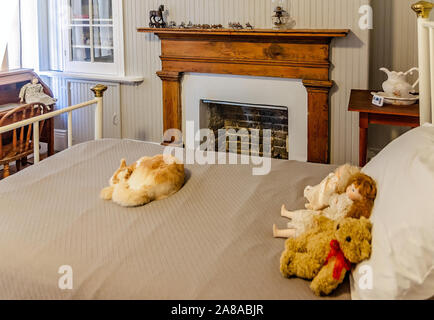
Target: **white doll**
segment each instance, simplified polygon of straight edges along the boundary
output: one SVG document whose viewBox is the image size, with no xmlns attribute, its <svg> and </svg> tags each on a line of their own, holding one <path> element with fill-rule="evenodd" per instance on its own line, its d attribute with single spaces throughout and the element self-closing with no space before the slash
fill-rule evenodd
<svg viewBox="0 0 434 320">
<path fill-rule="evenodd" d="M 291 221 L 288 225 L 288 229 L 280 230 L 273 224 L 273 236 L 276 237 L 290 238 L 297 237 L 306 231 L 315 226 L 315 221 L 314 216 L 319 215 L 323 215 L 328 218 L 336 221 L 342 218 L 347 217 L 359 218 L 362 216 L 369 219 L 373 204 L 376 194 L 376 185 L 373 179 L 361 173 L 358 173 L 352 177 L 346 189 L 346 192 L 342 194 L 334 194 L 330 196 L 328 206 L 322 210 L 307 210 L 287 211 L 282 205 L 281 216 L 291 219 Z"/>
<path fill-rule="evenodd" d="M 344 164 L 346 165 L 341 166 L 327 176 L 321 183 L 316 186 L 307 186 L 304 191 L 304 195 L 308 202 L 305 206 L 307 210 L 321 210 L 325 208 L 329 205 L 330 199 L 333 194 L 340 194 L 345 193 L 350 179 L 351 177 L 360 172 L 359 168 L 348 164 Z"/>
<path fill-rule="evenodd" d="M 27 84 L 22 87 L 19 94 L 20 102 L 22 103 L 24 102 L 28 104 L 35 103 L 42 103 L 46 105 L 46 106 L 50 106 L 56 103 L 57 99 L 55 99 L 44 93 L 43 86 L 39 82 L 38 78 L 34 77 L 31 82 Z"/>
</svg>

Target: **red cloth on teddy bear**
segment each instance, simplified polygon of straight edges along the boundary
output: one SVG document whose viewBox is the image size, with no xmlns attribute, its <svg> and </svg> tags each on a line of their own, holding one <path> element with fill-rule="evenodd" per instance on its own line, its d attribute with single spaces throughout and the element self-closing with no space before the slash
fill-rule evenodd
<svg viewBox="0 0 434 320">
<path fill-rule="evenodd" d="M 333 240 L 329 243 L 331 248 L 327 258 L 324 264 L 325 265 L 327 265 L 329 261 L 332 257 L 336 257 L 336 259 L 333 271 L 333 278 L 337 280 L 339 280 L 343 269 L 344 267 L 348 272 L 351 268 L 351 263 L 344 255 L 337 240 Z"/>
</svg>

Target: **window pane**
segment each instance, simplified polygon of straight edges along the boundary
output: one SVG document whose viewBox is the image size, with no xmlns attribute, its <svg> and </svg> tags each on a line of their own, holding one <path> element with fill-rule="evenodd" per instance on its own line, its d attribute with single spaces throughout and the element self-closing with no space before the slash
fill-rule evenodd
<svg viewBox="0 0 434 320">
<path fill-rule="evenodd" d="M 91 62 L 91 52 L 90 48 L 86 48 L 74 47 L 72 49 L 72 60 L 74 61 Z"/>
<path fill-rule="evenodd" d="M 85 45 L 90 46 L 90 29 L 89 27 L 81 26 L 75 26 L 71 27 L 71 41 L 73 46 L 83 46 Z"/>
<path fill-rule="evenodd" d="M 96 62 L 109 63 L 113 63 L 114 61 L 114 53 L 113 49 L 99 49 L 95 48 L 94 51 L 94 61 Z"/>
<path fill-rule="evenodd" d="M 93 0 L 93 19 L 95 24 L 104 23 L 112 23 L 113 16 L 112 13 L 112 0 Z"/>
<path fill-rule="evenodd" d="M 71 55 L 73 61 L 91 61 L 91 55 L 90 28 L 85 26 L 71 26 Z"/>
<path fill-rule="evenodd" d="M 94 26 L 93 28 L 94 44 L 95 47 L 108 47 L 113 48 L 113 27 L 98 27 Z"/>
<path fill-rule="evenodd" d="M 114 63 L 113 37 L 113 27 L 103 26 L 105 27 L 99 26 L 101 27 L 93 27 L 94 47 L 94 56 L 95 62 L 99 62 Z"/>
<path fill-rule="evenodd" d="M 97 62 L 114 63 L 113 20 L 113 13 L 112 0 L 70 0 L 71 8 L 71 53 L 72 61 Z"/>
<path fill-rule="evenodd" d="M 89 14 L 90 10 L 89 5 L 89 0 L 70 0 L 71 8 L 71 19 L 74 23 L 77 20 L 87 20 L 88 23 L 89 18 Z"/>
</svg>

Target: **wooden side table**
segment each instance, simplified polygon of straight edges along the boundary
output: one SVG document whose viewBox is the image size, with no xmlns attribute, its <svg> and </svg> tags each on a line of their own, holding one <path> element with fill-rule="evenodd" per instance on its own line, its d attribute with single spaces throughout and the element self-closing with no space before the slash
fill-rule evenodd
<svg viewBox="0 0 434 320">
<path fill-rule="evenodd" d="M 420 126 L 419 108 L 419 104 L 415 104 L 410 106 L 398 106 L 386 104 L 382 107 L 379 107 L 372 104 L 372 99 L 371 90 L 352 90 L 348 110 L 355 112 L 359 112 L 360 116 L 359 125 L 359 166 L 364 167 L 367 161 L 368 125 L 371 124 L 377 124 L 403 126 L 414 128 Z"/>
</svg>

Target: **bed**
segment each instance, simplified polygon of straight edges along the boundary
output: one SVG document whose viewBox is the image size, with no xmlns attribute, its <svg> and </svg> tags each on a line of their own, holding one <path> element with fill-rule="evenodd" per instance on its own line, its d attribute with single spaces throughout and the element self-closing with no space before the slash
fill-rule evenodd
<svg viewBox="0 0 434 320">
<path fill-rule="evenodd" d="M 318 183 L 336 166 L 273 159 L 270 175 L 254 176 L 250 165 L 186 165 L 187 177 L 184 187 L 172 197 L 137 208 L 126 209 L 99 199 L 99 190 L 103 188 L 123 157 L 130 163 L 144 156 L 151 156 L 163 152 L 163 146 L 139 141 L 102 139 L 102 98 L 105 86 L 93 87 L 96 99 L 1 128 L 0 133 L 33 123 L 35 160 L 37 164 L 0 182 L 0 299 L 286 299 L 319 299 L 310 291 L 308 282 L 300 279 L 286 279 L 281 276 L 278 268 L 284 240 L 272 238 L 272 223 L 286 223 L 279 215 L 281 205 L 285 204 L 289 210 L 304 207 L 303 188 Z M 348 279 L 330 296 L 322 299 L 428 299 L 434 290 L 434 237 L 432 233 L 434 205 L 427 201 L 434 186 L 434 143 L 434 128 L 432 124 L 411 131 L 385 148 L 363 171 L 377 180 L 379 191 L 373 213 L 373 253 L 370 259 L 358 265 L 351 275 L 352 297 Z M 434 24 L 426 21 L 433 4 L 421 2 L 412 7 L 418 12 L 421 82 L 421 123 L 433 122 L 434 110 L 434 66 L 433 54 L 426 53 L 434 49 Z M 39 163 L 38 122 L 68 112 L 68 149 Z M 71 111 L 97 104 L 95 111 L 95 141 L 72 146 Z M 374 268 L 375 290 L 356 288 L 362 275 L 356 271 L 366 266 Z M 71 266 L 73 274 L 72 290 L 63 290 L 58 287 L 63 266 Z"/>
<path fill-rule="evenodd" d="M 277 160 L 273 160 L 271 174 L 264 176 L 253 176 L 250 165 L 201 166 L 188 164 L 186 185 L 172 197 L 137 208 L 126 209 L 99 199 L 98 194 L 118 165 L 121 155 L 131 162 L 142 156 L 161 153 L 163 147 L 149 143 L 127 140 L 99 140 L 75 146 L 17 174 L 0 183 L 0 299 L 287 299 L 316 299 L 309 287 L 309 282 L 298 279 L 284 279 L 279 272 L 279 259 L 285 240 L 272 238 L 271 224 L 280 222 L 280 206 L 284 204 L 293 209 L 303 206 L 303 186 L 319 182 L 334 166 Z M 73 290 L 59 290 L 59 266 L 70 265 L 73 271 Z M 347 281 L 330 299 L 350 299 L 349 286 Z"/>
</svg>

